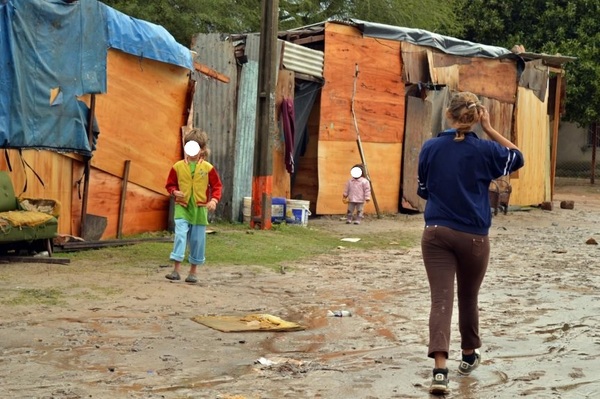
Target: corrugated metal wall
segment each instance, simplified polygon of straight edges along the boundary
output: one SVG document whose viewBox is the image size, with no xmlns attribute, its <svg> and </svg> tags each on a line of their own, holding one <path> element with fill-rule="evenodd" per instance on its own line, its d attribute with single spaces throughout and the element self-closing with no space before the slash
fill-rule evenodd
<svg viewBox="0 0 600 399">
<path fill-rule="evenodd" d="M 225 83 L 209 77 L 198 72 L 194 72 L 194 78 L 197 82 L 196 90 L 194 95 L 193 126 L 205 130 L 209 136 L 209 147 L 212 151 L 209 160 L 217 169 L 223 182 L 224 189 L 222 198 L 216 212 L 216 217 L 228 220 L 232 219 L 231 209 L 234 181 L 235 158 L 233 152 L 236 140 L 237 102 L 237 96 L 238 68 L 234 53 L 234 45 L 228 37 L 220 34 L 202 34 L 196 36 L 191 49 L 197 53 L 196 61 L 205 65 L 230 78 L 230 83 Z"/>
<path fill-rule="evenodd" d="M 245 54 L 249 61 L 243 65 L 240 78 L 237 115 L 238 120 L 235 153 L 235 170 L 233 183 L 232 210 L 232 221 L 241 221 L 243 217 L 243 197 L 252 197 L 252 182 L 254 158 L 257 104 L 258 76 L 259 67 L 258 59 L 260 43 L 259 35 L 249 35 L 246 39 Z"/>
<path fill-rule="evenodd" d="M 197 52 L 196 61 L 205 65 L 230 78 L 229 84 L 221 82 L 196 72 L 194 78 L 198 82 L 194 98 L 194 112 L 193 125 L 209 132 L 211 153 L 209 161 L 214 164 L 222 177 L 224 189 L 222 200 L 216 212 L 217 218 L 234 222 L 243 220 L 243 197 L 252 196 L 252 183 L 256 134 L 256 118 L 260 41 L 260 34 L 250 34 L 244 37 L 238 35 L 238 40 L 245 41 L 244 52 L 247 58 L 247 63 L 238 65 L 235 56 L 235 46 L 241 43 L 233 43 L 230 36 L 218 34 L 198 34 L 191 49 Z M 275 108 L 270 113 L 272 131 L 269 137 L 273 137 L 276 128 L 275 119 Z M 280 59 L 283 43 L 280 39 L 277 48 L 277 59 Z"/>
</svg>

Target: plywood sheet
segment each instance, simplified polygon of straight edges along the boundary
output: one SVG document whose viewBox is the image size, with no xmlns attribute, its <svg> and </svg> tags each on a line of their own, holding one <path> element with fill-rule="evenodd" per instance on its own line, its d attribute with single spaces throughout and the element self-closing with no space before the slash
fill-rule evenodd
<svg viewBox="0 0 600 399">
<path fill-rule="evenodd" d="M 488 109 L 490 116 L 490 122 L 494 129 L 496 130 L 505 137 L 512 141 L 515 137 L 512 137 L 513 131 L 514 105 L 513 103 L 506 103 L 493 99 L 480 96 L 479 98 L 481 103 Z M 479 137 L 485 139 L 489 139 L 489 137 L 484 133 L 479 124 L 475 126 L 475 130 Z"/>
<path fill-rule="evenodd" d="M 392 143 L 402 143 L 404 114 L 404 83 L 402 79 L 402 70 L 400 50 L 400 42 L 369 38 L 363 38 L 356 28 L 339 24 L 327 24 L 325 34 L 325 57 L 324 76 L 326 82 L 322 90 L 319 140 L 344 141 L 355 141 L 357 132 L 352 111 L 353 106 L 359 132 L 364 142 Z"/>
<path fill-rule="evenodd" d="M 425 208 L 426 201 L 422 199 L 417 195 L 418 181 L 418 166 L 419 154 L 423 144 L 426 140 L 432 137 L 431 125 L 433 108 L 431 101 L 424 101 L 420 98 L 414 97 L 407 97 L 407 115 L 402 174 L 403 172 L 402 187 L 402 206 L 407 209 L 417 210 L 423 212 Z"/>
<path fill-rule="evenodd" d="M 356 142 L 344 141 L 318 141 L 318 166 L 319 192 L 316 210 L 316 214 L 345 214 L 347 207 L 342 201 L 342 196 L 345 185 L 350 176 L 350 170 L 353 165 L 361 162 L 360 156 Z M 397 213 L 399 201 L 402 143 L 368 143 L 362 142 L 363 150 L 380 212 L 385 213 Z M 367 214 L 376 215 L 376 209 L 372 201 L 364 207 Z"/>
<path fill-rule="evenodd" d="M 525 166 L 515 174 L 511 175 L 510 181 L 513 189 L 510 199 L 510 205 L 519 205 L 523 206 L 538 205 L 545 201 L 551 201 L 550 186 L 550 151 L 551 141 L 550 126 L 547 116 L 547 96 L 545 102 L 539 101 L 535 91 L 519 87 L 518 94 L 515 131 L 516 135 L 515 143 L 522 150 L 525 160 Z"/>
<path fill-rule="evenodd" d="M 125 160 L 131 160 L 129 176 L 130 181 L 158 193 L 165 193 L 164 186 L 171 165 L 182 157 L 181 142 L 181 127 L 187 123 L 189 71 L 180 67 L 130 55 L 113 49 L 108 52 L 107 66 L 108 80 L 107 94 L 96 95 L 96 115 L 101 133 L 92 161 L 94 167 L 116 176 L 122 176 Z"/>
<path fill-rule="evenodd" d="M 434 83 L 447 85 L 450 89 L 461 91 L 469 91 L 482 96 L 513 104 L 515 104 L 517 88 L 517 67 L 513 60 L 503 60 L 474 57 L 462 57 L 448 54 L 432 49 L 428 53 L 431 75 Z"/>
<path fill-rule="evenodd" d="M 479 58 L 472 58 L 472 63 L 459 66 L 459 91 L 469 91 L 490 98 L 496 99 L 503 102 L 514 104 L 516 100 L 517 86 L 517 67 L 513 60 L 494 60 Z"/>
<path fill-rule="evenodd" d="M 133 183 L 128 182 L 122 227 L 122 235 L 126 236 L 151 231 L 159 231 L 166 230 L 168 223 L 169 197 L 162 195 Z M 87 213 L 107 218 L 107 225 L 101 239 L 111 239 L 116 238 L 119 218 L 119 209 L 121 198 L 122 179 L 92 167 L 91 171 L 87 209 Z M 73 192 L 72 230 L 74 235 L 80 235 L 81 209 L 82 203 L 79 199 L 77 191 Z M 76 175 L 83 171 L 76 168 Z"/>
<path fill-rule="evenodd" d="M 462 63 L 465 62 L 465 58 L 451 56 L 440 52 L 434 49 L 429 49 L 427 53 L 429 65 L 429 69 L 433 84 L 444 85 L 453 91 L 458 89 L 459 81 L 459 68 L 458 63 Z M 451 60 L 454 62 L 449 62 Z"/>
<path fill-rule="evenodd" d="M 414 45 L 408 42 L 401 42 L 401 47 L 403 71 L 403 78 L 406 83 L 410 83 L 431 82 L 432 80 L 429 72 L 428 63 L 428 51 L 426 47 Z"/>
</svg>

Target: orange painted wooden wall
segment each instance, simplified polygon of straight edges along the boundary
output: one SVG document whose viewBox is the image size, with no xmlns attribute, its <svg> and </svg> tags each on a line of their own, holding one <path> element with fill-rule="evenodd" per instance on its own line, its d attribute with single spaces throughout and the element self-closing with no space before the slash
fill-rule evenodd
<svg viewBox="0 0 600 399">
<path fill-rule="evenodd" d="M 324 74 L 325 82 L 321 94 L 317 151 L 318 175 L 318 194 L 316 210 L 317 214 L 344 214 L 347 206 L 341 202 L 344 186 L 350 177 L 350 170 L 353 165 L 362 162 L 356 135 L 360 135 L 363 152 L 380 213 L 394 213 L 398 211 L 405 110 L 405 87 L 402 78 L 402 66 L 400 54 L 400 42 L 364 37 L 356 28 L 342 24 L 326 23 L 325 36 L 325 59 Z M 365 207 L 365 213 L 374 214 L 376 210 L 373 201 Z"/>
</svg>

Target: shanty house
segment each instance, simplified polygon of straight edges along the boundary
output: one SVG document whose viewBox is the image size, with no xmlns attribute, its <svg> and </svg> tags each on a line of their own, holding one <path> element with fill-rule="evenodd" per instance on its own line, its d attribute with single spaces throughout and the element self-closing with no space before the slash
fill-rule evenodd
<svg viewBox="0 0 600 399">
<path fill-rule="evenodd" d="M 512 188 L 510 205 L 535 205 L 551 200 L 556 158 L 556 143 L 560 104 L 564 95 L 563 64 L 574 58 L 530 53 L 516 53 L 504 48 L 474 43 L 421 30 L 404 28 L 356 20 L 331 21 L 279 33 L 277 86 L 271 94 L 276 100 L 269 134 L 273 156 L 273 196 L 308 200 L 313 214 L 343 214 L 346 209 L 340 198 L 353 164 L 364 163 L 367 167 L 375 197 L 365 210 L 369 213 L 395 213 L 403 209 L 422 210 L 424 203 L 416 196 L 416 170 L 418 153 L 423 142 L 444 128 L 444 111 L 452 91 L 470 91 L 477 94 L 490 111 L 492 124 L 501 133 L 518 144 L 525 154 L 526 167 L 509 177 Z M 243 196 L 250 196 L 255 135 L 256 84 L 259 62 L 258 35 L 210 35 L 198 34 L 191 47 L 206 64 L 231 78 L 228 84 L 212 80 L 197 91 L 194 101 L 194 124 L 211 132 L 214 161 L 223 172 L 228 207 L 223 210 L 225 218 L 240 220 Z M 286 135 L 284 121 L 289 117 L 290 100 L 293 105 L 294 168 L 291 173 L 285 161 Z M 209 91 L 212 100 L 205 101 Z"/>
<path fill-rule="evenodd" d="M 7 0 L 0 3 L 0 146 L 6 153 L 0 159 L 0 169 L 9 171 L 17 193 L 36 198 L 50 198 L 60 202 L 59 233 L 92 239 L 111 238 L 168 228 L 169 201 L 164 185 L 171 165 L 182 157 L 181 139 L 182 127 L 187 126 L 193 91 L 193 58 L 190 50 L 181 45 L 162 27 L 127 16 L 95 0 L 64 1 L 30 0 Z"/>
</svg>

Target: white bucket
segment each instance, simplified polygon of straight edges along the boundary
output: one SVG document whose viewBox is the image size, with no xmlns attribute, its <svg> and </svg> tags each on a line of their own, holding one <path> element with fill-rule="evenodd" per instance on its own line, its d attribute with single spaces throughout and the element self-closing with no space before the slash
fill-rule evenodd
<svg viewBox="0 0 600 399">
<path fill-rule="evenodd" d="M 303 226 L 307 226 L 308 222 L 308 217 L 311 213 L 309 209 L 310 205 L 310 201 L 298 200 L 290 199 L 286 199 L 286 223 L 291 224 L 299 224 Z"/>
</svg>

